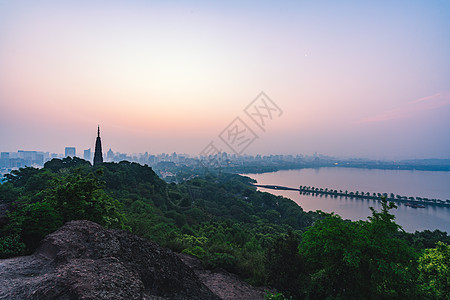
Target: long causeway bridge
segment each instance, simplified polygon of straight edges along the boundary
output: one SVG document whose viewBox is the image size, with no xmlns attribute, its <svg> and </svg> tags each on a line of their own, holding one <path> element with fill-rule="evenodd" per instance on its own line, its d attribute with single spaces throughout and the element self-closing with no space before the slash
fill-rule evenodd
<svg viewBox="0 0 450 300">
<path fill-rule="evenodd" d="M 301 186 L 298 188 L 294 188 L 277 185 L 268 185 L 252 184 L 256 187 L 271 189 L 276 190 L 287 190 L 298 191 L 302 194 L 309 195 L 329 195 L 332 197 L 341 197 L 361 199 L 376 200 L 382 200 L 382 198 L 386 198 L 387 201 L 401 203 L 407 206 L 415 208 L 423 208 L 429 205 L 434 206 L 439 206 L 450 207 L 450 200 L 431 199 L 419 197 L 408 197 L 397 195 L 393 197 L 392 193 L 390 197 L 387 193 L 377 193 L 353 192 L 344 191 L 340 190 L 336 190 L 325 188 L 318 188 L 307 186 Z"/>
</svg>

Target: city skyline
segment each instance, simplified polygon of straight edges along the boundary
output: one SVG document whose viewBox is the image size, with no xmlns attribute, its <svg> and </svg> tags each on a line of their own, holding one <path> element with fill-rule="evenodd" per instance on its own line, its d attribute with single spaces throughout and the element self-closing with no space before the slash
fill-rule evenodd
<svg viewBox="0 0 450 300">
<path fill-rule="evenodd" d="M 278 3 L 262 1 L 211 3 L 203 1 L 176 2 L 116 1 L 20 1 L 3 1 L 0 5 L 0 97 L 1 104 L 0 135 L 2 152 L 13 152 L 19 149 L 44 149 L 53 153 L 62 153 L 66 147 L 74 146 L 81 151 L 94 148 L 96 138 L 92 133 L 100 123 L 104 148 L 123 153 L 186 153 L 197 156 L 213 141 L 219 150 L 230 153 L 255 154 L 312 154 L 316 152 L 337 157 L 363 157 L 379 159 L 450 158 L 450 81 L 450 2 L 439 1 L 351 2 L 321 2 L 287 1 Z M 262 91 L 279 108 L 279 112 L 262 127 L 255 123 L 247 109 Z M 254 132 L 245 148 L 237 149 L 223 141 L 236 119 Z"/>
</svg>

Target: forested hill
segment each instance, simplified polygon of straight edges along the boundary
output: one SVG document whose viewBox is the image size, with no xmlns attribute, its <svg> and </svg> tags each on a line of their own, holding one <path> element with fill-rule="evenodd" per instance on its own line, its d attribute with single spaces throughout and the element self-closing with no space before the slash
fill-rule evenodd
<svg viewBox="0 0 450 300">
<path fill-rule="evenodd" d="M 178 185 L 166 183 L 157 176 L 150 167 L 124 161 L 119 163 L 104 163 L 100 166 L 92 167 L 89 162 L 76 158 L 66 158 L 61 160 L 57 159 L 47 162 L 42 169 L 24 168 L 7 175 L 7 181 L 0 186 L 0 199 L 10 213 L 2 218 L 2 232 L 9 243 L 3 242 L 3 257 L 32 252 L 44 236 L 54 231 L 69 220 L 86 219 L 96 222 L 108 228 L 126 228 L 141 236 L 178 251 L 192 254 L 203 259 L 208 267 L 222 267 L 237 273 L 253 282 L 262 283 L 265 278 L 263 266 L 264 250 L 281 235 L 293 229 L 298 234 L 318 218 L 318 213 L 306 213 L 291 200 L 265 193 L 258 192 L 248 184 L 252 179 L 227 173 L 219 177 L 205 176 Z"/>
<path fill-rule="evenodd" d="M 393 207 L 386 203 L 382 212 L 373 211 L 369 221 L 353 222 L 342 220 L 339 216 L 315 212 L 305 212 L 291 200 L 258 191 L 249 184 L 252 178 L 229 174 L 199 176 L 180 184 L 167 184 L 156 175 L 150 167 L 124 161 L 119 163 L 104 163 L 93 168 L 89 162 L 77 158 L 48 161 L 42 169 L 24 168 L 7 175 L 7 179 L 0 187 L 0 257 L 8 257 L 31 253 L 43 238 L 70 220 L 87 219 L 108 228 L 122 228 L 176 251 L 193 255 L 201 259 L 205 267 L 212 268 L 220 267 L 237 274 L 252 284 L 267 284 L 295 298 L 321 299 L 330 296 L 357 298 L 362 295 L 406 297 L 439 298 L 449 288 L 450 282 L 436 284 L 436 276 L 449 279 L 450 275 L 420 269 L 421 263 L 438 266 L 440 257 L 450 257 L 449 238 L 445 233 L 428 231 L 411 234 L 403 233 L 389 212 Z M 437 241 L 444 242 L 436 246 Z"/>
</svg>

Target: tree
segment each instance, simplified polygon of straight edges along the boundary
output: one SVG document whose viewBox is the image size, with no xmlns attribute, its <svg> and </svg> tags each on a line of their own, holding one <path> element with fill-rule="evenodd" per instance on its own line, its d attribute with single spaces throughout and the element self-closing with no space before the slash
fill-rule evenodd
<svg viewBox="0 0 450 300">
<path fill-rule="evenodd" d="M 387 202 L 385 196 L 382 197 L 382 208 L 380 212 L 371 207 L 372 215 L 368 219 L 370 221 L 365 223 L 366 229 L 367 244 L 365 250 L 365 260 L 368 261 L 366 278 L 370 281 L 370 293 L 380 298 L 406 298 L 410 299 L 416 297 L 417 293 L 415 282 L 417 278 L 417 258 L 418 254 L 414 248 L 407 244 L 405 240 L 398 238 L 400 232 L 403 232 L 401 226 L 395 223 L 395 216 L 388 211 L 397 207 L 393 202 Z"/>
<path fill-rule="evenodd" d="M 24 167 L 26 168 L 21 168 L 18 170 L 12 170 L 10 174 L 6 174 L 5 177 L 6 177 L 8 182 L 12 183 L 15 187 L 24 187 L 27 182 L 29 178 L 36 174 L 37 174 L 41 171 L 37 168 L 29 167 Z"/>
<path fill-rule="evenodd" d="M 286 295 L 293 296 L 297 298 L 303 298 L 304 289 L 303 288 L 305 281 L 301 278 L 304 273 L 304 262 L 298 251 L 299 239 L 291 231 L 285 236 L 279 237 L 275 242 L 272 247 L 269 248 L 266 254 L 266 263 L 267 283 L 271 286 L 279 290 L 283 291 Z"/>
<path fill-rule="evenodd" d="M 396 206 L 384 200 L 382 204 L 382 210 L 378 212 L 372 208 L 372 215 L 368 221 L 360 221 L 354 222 L 342 220 L 339 216 L 329 214 L 323 219 L 317 222 L 304 233 L 300 246 L 300 254 L 305 257 L 310 276 L 309 294 L 312 299 L 324 299 L 328 297 L 349 299 L 356 298 L 370 299 L 399 298 L 413 298 L 416 294 L 414 283 L 417 273 L 415 263 L 417 254 L 413 248 L 407 245 L 405 241 L 396 237 L 401 227 L 394 222 L 395 216 L 388 211 Z"/>
<path fill-rule="evenodd" d="M 33 250 L 37 247 L 40 240 L 48 234 L 54 231 L 66 222 L 73 220 L 89 220 L 100 224 L 108 228 L 126 228 L 124 215 L 121 210 L 121 205 L 118 201 L 113 199 L 102 190 L 100 182 L 94 175 L 83 176 L 79 173 L 75 173 L 55 178 L 51 187 L 40 192 L 44 195 L 43 200 L 37 201 L 32 201 L 27 197 L 21 197 L 16 205 L 16 209 L 9 214 L 11 231 L 18 233 L 29 251 Z M 41 173 L 45 175 L 46 171 Z"/>
<path fill-rule="evenodd" d="M 450 246 L 442 242 L 437 242 L 436 248 L 426 249 L 419 259 L 419 282 L 421 290 L 424 296 L 433 299 L 450 299 Z"/>
<path fill-rule="evenodd" d="M 49 161 L 44 164 L 44 168 L 50 170 L 55 173 L 62 172 L 60 171 L 65 170 L 73 168 L 83 168 L 90 167 L 91 163 L 90 162 L 77 157 L 66 157 L 62 159 L 57 159 L 55 158 L 50 161 Z"/>
<path fill-rule="evenodd" d="M 24 204 L 17 210 L 11 214 L 11 218 L 18 223 L 21 239 L 29 251 L 34 250 L 38 245 L 41 239 L 42 239 L 48 234 L 56 230 L 64 224 L 59 213 L 52 204 L 46 201 Z"/>
<path fill-rule="evenodd" d="M 20 192 L 18 189 L 14 188 L 13 184 L 9 182 L 6 182 L 2 184 L 0 182 L 0 202 L 6 203 L 10 203 L 17 199 L 19 196 Z"/>
<path fill-rule="evenodd" d="M 312 299 L 324 299 L 332 296 L 347 298 L 352 298 L 357 297 L 362 288 L 358 279 L 358 268 L 360 264 L 361 243 L 363 239 L 361 228 L 356 222 L 349 222 L 345 221 L 339 216 L 332 214 L 326 214 L 325 218 L 317 222 L 304 233 L 300 246 L 300 254 L 305 258 L 310 280 L 308 290 L 309 297 Z"/>
<path fill-rule="evenodd" d="M 121 206 L 119 202 L 113 199 L 105 193 L 101 186 L 100 180 L 92 175 L 84 176 L 80 174 L 73 174 L 56 180 L 54 188 L 48 191 L 48 194 L 45 200 L 53 205 L 60 215 L 64 223 L 71 220 L 76 220 L 83 219 L 92 221 L 100 224 L 108 228 L 123 228 L 125 219 L 121 211 Z"/>
</svg>

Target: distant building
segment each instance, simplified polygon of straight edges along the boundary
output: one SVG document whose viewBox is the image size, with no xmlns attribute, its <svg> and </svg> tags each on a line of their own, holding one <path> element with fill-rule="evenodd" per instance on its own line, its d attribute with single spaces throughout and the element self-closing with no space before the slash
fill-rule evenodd
<svg viewBox="0 0 450 300">
<path fill-rule="evenodd" d="M 149 155 L 148 160 L 148 164 L 151 165 L 155 164 L 157 161 L 157 157 L 154 155 Z"/>
<path fill-rule="evenodd" d="M 43 153 L 43 155 L 44 163 L 50 160 L 50 153 L 48 152 L 47 152 Z"/>
<path fill-rule="evenodd" d="M 66 147 L 65 150 L 65 157 L 69 157 L 68 156 L 72 157 L 72 158 L 76 156 L 76 148 L 74 147 Z"/>
<path fill-rule="evenodd" d="M 96 165 L 103 163 L 102 147 L 101 143 L 100 132 L 99 125 L 98 127 L 98 135 L 96 139 L 95 149 L 93 165 L 95 166 Z"/>
<path fill-rule="evenodd" d="M 91 149 L 89 148 L 90 149 L 84 150 L 84 154 L 83 156 L 84 160 L 90 161 L 91 159 Z"/>
<path fill-rule="evenodd" d="M 9 152 L 1 152 L 0 157 L 0 168 L 5 168 L 9 167 L 10 163 L 9 160 L 10 157 Z"/>
<path fill-rule="evenodd" d="M 112 162 L 114 159 L 114 152 L 110 149 L 112 148 L 110 148 L 106 155 L 107 159 L 107 161 Z"/>
</svg>

